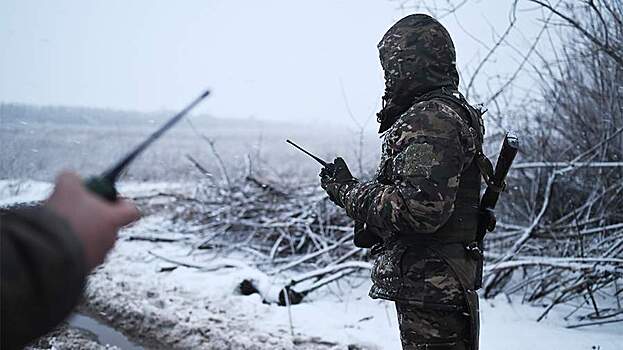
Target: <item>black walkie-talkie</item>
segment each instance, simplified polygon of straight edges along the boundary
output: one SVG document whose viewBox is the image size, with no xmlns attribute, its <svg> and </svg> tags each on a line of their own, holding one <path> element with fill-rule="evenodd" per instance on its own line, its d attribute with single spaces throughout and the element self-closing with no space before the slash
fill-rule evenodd
<svg viewBox="0 0 623 350">
<path fill-rule="evenodd" d="M 117 192 L 115 184 L 120 175 L 134 159 L 163 134 L 187 114 L 191 110 L 205 98 L 210 94 L 208 89 L 182 110 L 174 116 L 128 154 L 108 170 L 103 173 L 99 176 L 95 176 L 88 178 L 85 182 L 85 186 L 92 192 L 109 201 L 114 202 L 117 198 Z"/>
</svg>

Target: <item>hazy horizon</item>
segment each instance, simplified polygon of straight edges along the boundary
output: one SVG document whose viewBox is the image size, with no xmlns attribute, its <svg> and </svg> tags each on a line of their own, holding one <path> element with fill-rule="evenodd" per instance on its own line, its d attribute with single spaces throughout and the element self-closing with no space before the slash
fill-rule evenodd
<svg viewBox="0 0 623 350">
<path fill-rule="evenodd" d="M 318 122 L 350 125 L 349 112 L 360 122 L 371 119 L 379 107 L 384 85 L 376 45 L 389 26 L 411 11 L 399 11 L 395 2 L 381 0 L 368 2 L 323 0 L 310 3 L 278 1 L 254 2 L 201 1 L 197 0 L 175 3 L 141 0 L 126 2 L 117 0 L 108 2 L 68 0 L 41 2 L 30 0 L 8 0 L 0 4 L 0 42 L 4 49 L 0 54 L 0 102 L 32 104 L 36 106 L 56 106 L 105 108 L 115 110 L 146 112 L 176 111 L 206 88 L 212 89 L 213 95 L 197 111 L 220 118 Z M 462 73 L 486 54 L 487 50 L 473 36 L 486 43 L 493 40 L 492 28 L 499 35 L 507 22 L 511 1 L 475 1 L 472 6 L 461 8 L 456 14 L 439 19 L 448 27 L 457 47 L 457 63 Z M 527 46 L 537 29 L 538 13 L 520 8 L 520 32 L 513 41 L 516 46 Z M 491 84 L 489 77 L 511 72 L 517 67 L 517 57 L 509 56 L 487 64 L 484 78 L 476 84 Z M 367 128 L 376 128 L 372 119 Z"/>
</svg>

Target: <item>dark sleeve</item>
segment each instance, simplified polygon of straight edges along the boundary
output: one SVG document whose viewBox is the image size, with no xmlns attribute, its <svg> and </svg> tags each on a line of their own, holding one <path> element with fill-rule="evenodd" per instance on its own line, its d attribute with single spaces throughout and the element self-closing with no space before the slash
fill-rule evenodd
<svg viewBox="0 0 623 350">
<path fill-rule="evenodd" d="M 1 305 L 0 334 L 2 349 L 18 349 L 51 330 L 69 315 L 81 296 L 87 272 L 82 244 L 66 222 L 44 207 L 0 211 L 0 243 Z"/>
<path fill-rule="evenodd" d="M 413 108 L 405 113 L 395 124 L 385 137 L 382 164 L 390 170 L 387 176 L 389 183 L 376 181 L 351 184 L 343 190 L 341 199 L 349 216 L 357 220 L 365 221 L 368 226 L 385 236 L 395 232 L 414 234 L 425 234 L 434 233 L 447 221 L 453 210 L 462 171 L 472 160 L 475 152 L 473 131 L 452 109 L 438 102 L 431 101 Z"/>
</svg>

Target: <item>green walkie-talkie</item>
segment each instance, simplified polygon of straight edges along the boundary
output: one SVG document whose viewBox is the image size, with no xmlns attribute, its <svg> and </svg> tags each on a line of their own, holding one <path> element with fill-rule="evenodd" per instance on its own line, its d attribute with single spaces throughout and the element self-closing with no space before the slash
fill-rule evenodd
<svg viewBox="0 0 623 350">
<path fill-rule="evenodd" d="M 117 200 L 118 193 L 116 189 L 115 184 L 119 176 L 128 165 L 152 143 L 165 133 L 169 129 L 180 120 L 191 110 L 205 98 L 210 94 L 208 89 L 182 110 L 174 116 L 145 140 L 112 167 L 99 176 L 94 176 L 86 179 L 85 186 L 92 192 L 109 201 L 113 202 Z"/>
</svg>

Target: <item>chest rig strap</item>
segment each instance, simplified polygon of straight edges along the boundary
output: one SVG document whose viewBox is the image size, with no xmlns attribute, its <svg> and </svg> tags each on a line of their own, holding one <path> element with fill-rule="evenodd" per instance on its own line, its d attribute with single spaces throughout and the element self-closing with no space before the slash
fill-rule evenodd
<svg viewBox="0 0 623 350">
<path fill-rule="evenodd" d="M 438 254 L 454 272 L 462 286 L 464 296 L 470 319 L 471 350 L 479 350 L 479 314 L 478 295 L 476 291 L 479 287 L 481 276 L 483 258 L 481 246 L 475 241 L 470 243 L 461 239 L 462 244 L 444 243 L 434 247 L 438 252 Z M 454 110 L 459 116 L 469 124 L 476 133 L 475 138 L 476 152 L 472 164 L 464 170 L 462 175 L 468 178 L 473 178 L 474 172 L 478 172 L 490 187 L 492 182 L 494 171 L 491 161 L 484 155 L 483 146 L 485 129 L 482 116 L 486 111 L 481 108 L 475 108 L 468 104 L 464 97 L 458 91 L 442 88 L 431 92 L 419 98 L 417 102 L 428 100 L 438 100 Z M 478 212 L 479 197 L 475 201 L 476 208 L 471 205 L 467 207 L 471 211 L 465 214 L 469 216 L 476 215 L 480 218 L 477 212 L 471 212 L 474 208 Z M 453 226 L 450 231 L 454 229 L 459 230 L 465 229 L 465 221 L 457 226 Z M 477 227 L 470 227 L 469 231 L 474 230 L 474 235 L 477 231 Z M 480 187 L 480 177 L 478 177 L 476 188 Z"/>
<path fill-rule="evenodd" d="M 505 186 L 496 186 L 493 182 L 494 169 L 492 163 L 484 153 L 483 148 L 485 129 L 482 116 L 486 113 L 486 109 L 482 106 L 475 108 L 468 103 L 462 94 L 457 91 L 443 87 L 419 97 L 417 101 L 433 100 L 433 99 L 442 101 L 451 108 L 463 119 L 469 124 L 476 133 L 476 153 L 474 159 L 486 184 L 500 192 L 504 189 Z"/>
</svg>

